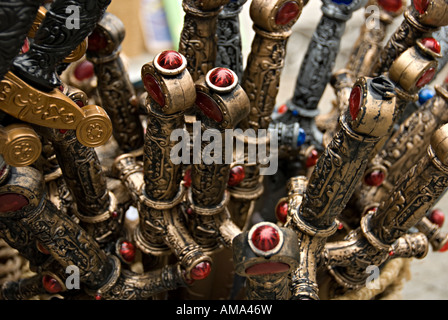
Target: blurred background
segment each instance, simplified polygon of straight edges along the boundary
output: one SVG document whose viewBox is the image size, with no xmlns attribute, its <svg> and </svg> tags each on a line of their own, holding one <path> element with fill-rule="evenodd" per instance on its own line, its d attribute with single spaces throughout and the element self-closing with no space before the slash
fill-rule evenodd
<svg viewBox="0 0 448 320">
<path fill-rule="evenodd" d="M 125 55 L 131 80 L 137 84 L 140 80 L 140 70 L 143 65 L 152 60 L 157 53 L 167 49 L 177 49 L 179 38 L 183 23 L 182 0 L 113 0 L 108 11 L 119 17 L 123 22 L 126 28 L 126 37 L 123 43 L 123 54 Z M 448 299 L 448 273 L 446 272 L 448 264 L 448 253 L 433 252 L 431 248 L 427 256 L 421 260 L 414 259 L 411 264 L 411 273 L 409 281 L 405 283 L 402 294 L 404 300 L 443 300 Z M 288 52 L 277 98 L 277 105 L 285 102 L 292 96 L 298 71 L 312 35 L 321 17 L 320 7 L 322 3 L 318 0 L 310 0 L 294 28 L 288 43 Z M 334 71 L 344 67 L 355 41 L 359 34 L 359 29 L 365 21 L 363 8 L 353 15 L 352 19 L 347 24 L 346 31 L 342 40 L 341 47 L 335 66 Z M 243 52 L 246 60 L 249 53 L 253 36 L 252 23 L 249 14 L 250 0 L 245 5 L 240 17 L 243 43 Z M 320 113 L 329 113 L 334 96 L 332 88 L 328 87 L 324 94 L 319 105 Z M 448 212 L 448 196 L 444 196 L 435 206 L 444 212 Z M 447 74 L 445 67 L 431 85 L 442 84 Z M 391 34 L 401 22 L 402 18 L 398 18 L 389 29 Z M 445 223 L 443 230 L 448 233 L 448 227 Z"/>
</svg>

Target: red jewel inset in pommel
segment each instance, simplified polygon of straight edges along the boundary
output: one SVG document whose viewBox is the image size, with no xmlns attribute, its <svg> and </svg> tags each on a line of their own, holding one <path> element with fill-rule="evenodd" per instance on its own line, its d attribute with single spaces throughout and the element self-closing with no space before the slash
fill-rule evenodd
<svg viewBox="0 0 448 320">
<path fill-rule="evenodd" d="M 184 71 L 187 65 L 186 58 L 180 53 L 176 51 L 172 50 L 168 50 L 162 52 L 155 57 L 154 61 L 154 65 L 159 72 L 164 75 L 175 75 L 179 74 Z"/>
<path fill-rule="evenodd" d="M 286 223 L 288 212 L 289 207 L 288 206 L 288 202 L 284 200 L 285 201 L 280 201 L 277 205 L 275 209 L 275 213 L 277 220 L 281 222 L 282 223 Z"/>
<path fill-rule="evenodd" d="M 428 7 L 430 0 L 413 0 L 413 3 L 414 7 L 420 14 L 424 14 L 426 11 Z"/>
<path fill-rule="evenodd" d="M 438 251 L 440 252 L 444 252 L 448 251 L 448 242 Z"/>
<path fill-rule="evenodd" d="M 349 102 L 349 109 L 352 120 L 355 120 L 357 117 L 361 108 L 362 96 L 362 90 L 360 86 L 355 86 L 352 90 L 350 95 Z"/>
<path fill-rule="evenodd" d="M 299 6 L 297 2 L 295 1 L 288 1 L 281 6 L 276 15 L 275 19 L 275 23 L 278 25 L 282 26 L 287 25 L 291 22 L 297 19 L 301 11 Z"/>
<path fill-rule="evenodd" d="M 216 102 L 207 94 L 201 91 L 197 91 L 196 100 L 195 105 L 209 118 L 210 118 L 219 123 L 223 121 L 223 115 L 221 110 Z"/>
<path fill-rule="evenodd" d="M 232 168 L 229 175 L 228 186 L 235 186 L 237 185 L 244 180 L 245 176 L 245 171 L 243 166 L 236 166 Z"/>
<path fill-rule="evenodd" d="M 286 104 L 282 104 L 284 105 L 279 106 L 277 110 L 277 113 L 282 114 L 286 113 L 288 110 L 288 108 Z"/>
<path fill-rule="evenodd" d="M 191 174 L 191 170 L 190 168 L 186 170 L 183 178 L 183 182 L 185 187 L 189 188 L 191 186 L 192 180 Z"/>
<path fill-rule="evenodd" d="M 437 54 L 440 54 L 441 50 L 441 46 L 439 42 L 435 39 L 430 37 L 428 37 L 420 40 L 420 43 L 426 48 Z"/>
<path fill-rule="evenodd" d="M 386 11 L 395 13 L 401 10 L 402 6 L 402 0 L 378 0 L 378 5 L 380 6 Z"/>
<path fill-rule="evenodd" d="M 74 77 L 79 81 L 83 81 L 91 78 L 95 75 L 94 71 L 94 67 L 93 63 L 87 60 L 84 60 L 77 65 L 74 71 Z"/>
<path fill-rule="evenodd" d="M 385 174 L 383 171 L 379 170 L 373 170 L 364 177 L 364 182 L 369 186 L 375 187 L 380 186 L 383 182 L 385 178 Z"/>
<path fill-rule="evenodd" d="M 50 275 L 46 274 L 48 275 L 44 275 L 42 279 L 42 284 L 45 290 L 50 293 L 58 293 L 64 290 L 63 289 L 63 288 L 59 281 Z"/>
<path fill-rule="evenodd" d="M 120 243 L 119 253 L 123 260 L 128 263 L 132 262 L 135 258 L 136 251 L 135 246 L 131 243 L 127 241 L 124 241 Z"/>
<path fill-rule="evenodd" d="M 178 68 L 182 66 L 183 62 L 183 59 L 180 53 L 177 52 L 172 50 L 168 50 L 163 52 L 162 52 L 159 56 L 157 60 L 158 63 L 162 68 L 167 69 L 173 70 Z"/>
<path fill-rule="evenodd" d="M 313 149 L 308 156 L 305 164 L 307 168 L 308 168 L 312 167 L 316 165 L 319 158 L 319 154 L 317 150 L 315 149 Z"/>
<path fill-rule="evenodd" d="M 36 242 L 36 246 L 39 252 L 43 253 L 44 254 L 49 255 L 50 253 L 40 242 Z"/>
<path fill-rule="evenodd" d="M 440 228 L 443 226 L 445 218 L 444 214 L 441 210 L 437 209 L 435 209 L 430 212 L 429 217 L 430 221 L 435 224 Z"/>
<path fill-rule="evenodd" d="M 88 46 L 87 50 L 96 52 L 102 50 L 106 48 L 108 44 L 108 42 L 106 38 L 102 33 L 97 30 L 95 30 L 88 38 Z"/>
<path fill-rule="evenodd" d="M 30 47 L 30 43 L 28 38 L 25 38 L 24 43 L 22 46 L 21 51 L 21 53 L 27 53 L 29 51 Z"/>
<path fill-rule="evenodd" d="M 268 222 L 262 222 L 253 226 L 250 230 L 248 234 L 248 241 L 250 246 L 254 252 L 258 255 L 266 256 L 270 256 L 278 252 L 281 248 L 283 244 L 283 235 L 281 231 L 278 226 L 272 223 Z"/>
<path fill-rule="evenodd" d="M 436 73 L 436 69 L 434 67 L 430 67 L 424 72 L 417 82 L 416 85 L 417 88 L 421 88 L 423 87 L 432 81 Z"/>
<path fill-rule="evenodd" d="M 165 105 L 165 97 L 160 84 L 158 80 L 152 75 L 148 73 L 144 75 L 143 79 L 143 83 L 145 88 L 148 93 L 149 96 L 158 104 L 162 107 Z"/>
<path fill-rule="evenodd" d="M 199 263 L 191 270 L 190 275 L 191 279 L 196 280 L 202 280 L 206 278 L 210 274 L 211 270 L 211 266 L 210 262 L 206 261 L 204 261 Z"/>
<path fill-rule="evenodd" d="M 20 210 L 24 207 L 28 205 L 29 203 L 28 199 L 24 196 L 20 194 L 12 193 L 6 193 L 0 195 L 0 213 L 10 212 L 14 212 Z"/>
<path fill-rule="evenodd" d="M 206 78 L 206 82 L 209 87 L 215 91 L 224 93 L 232 91 L 236 87 L 238 83 L 238 77 L 232 70 L 225 68 L 218 67 L 211 70 L 207 73 Z"/>
<path fill-rule="evenodd" d="M 263 263 L 259 263 L 249 267 L 244 271 L 249 275 L 263 275 L 281 273 L 286 272 L 290 270 L 290 266 L 288 264 L 280 262 L 267 262 Z"/>
</svg>

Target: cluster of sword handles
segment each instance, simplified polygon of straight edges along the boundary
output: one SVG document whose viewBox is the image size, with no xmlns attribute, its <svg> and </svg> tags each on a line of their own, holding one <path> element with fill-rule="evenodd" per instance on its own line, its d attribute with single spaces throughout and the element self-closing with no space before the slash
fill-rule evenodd
<svg viewBox="0 0 448 320">
<path fill-rule="evenodd" d="M 71 13 L 65 2 L 56 0 L 46 9 L 33 2 L 4 1 L 1 8 L 21 23 L 4 26 L 16 32 L 11 48 L 11 54 L 5 57 L 2 91 L 1 118 L 2 126 L 0 186 L 2 238 L 25 257 L 36 276 L 4 284 L 0 295 L 4 299 L 26 299 L 41 293 L 77 295 L 66 286 L 64 270 L 73 266 L 77 268 L 84 289 L 81 294 L 98 299 L 146 299 L 176 288 L 189 285 L 208 276 L 212 261 L 208 254 L 224 246 L 231 247 L 233 238 L 242 231 L 232 220 L 227 205 L 231 197 L 227 189 L 231 165 L 208 165 L 201 162 L 191 165 L 191 186 L 181 178 L 187 174 L 184 166 L 174 164 L 169 157 L 174 144 L 170 139 L 170 133 L 177 129 L 194 129 L 194 119 L 200 118 L 202 125 L 198 130 L 214 129 L 223 134 L 226 129 L 233 128 L 249 114 L 250 100 L 240 85 L 238 75 L 228 68 L 211 69 L 215 62 L 217 45 L 216 30 L 218 18 L 236 21 L 235 13 L 245 2 L 225 1 L 183 1 L 186 14 L 179 52 L 165 51 L 142 68 L 142 80 L 148 95 L 143 107 L 130 83 L 119 55 L 124 34 L 124 27 L 117 18 L 105 12 L 110 1 L 74 1 L 79 13 L 80 28 L 68 28 L 66 24 Z M 301 11 L 302 1 L 272 3 L 265 1 L 254 1 L 253 11 L 260 9 L 262 27 L 256 40 L 272 39 L 281 46 Z M 85 55 L 94 65 L 98 83 L 98 93 L 104 108 L 88 104 L 89 100 L 85 93 L 62 82 L 59 77 L 71 64 Z M 109 174 L 122 181 L 127 188 L 112 192 L 107 184 L 108 180 L 95 149 L 107 143 L 113 133 L 120 153 Z M 142 273 L 132 272 L 130 265 L 135 259 L 135 246 L 143 253 L 151 268 Z M 124 229 L 125 211 L 134 204 L 139 210 L 139 225 L 131 230 Z M 144 109 L 147 122 L 146 135 L 141 125 L 137 109 Z M 177 259 L 175 264 L 166 263 L 173 254 Z M 205 150 L 207 145 L 202 143 L 200 150 Z M 133 240 L 135 244 L 125 240 L 123 236 Z"/>
<path fill-rule="evenodd" d="M 384 139 L 400 132 L 393 127 L 405 106 L 416 99 L 416 90 L 437 65 L 438 53 L 426 47 L 421 37 L 445 25 L 445 1 L 432 0 L 425 8 L 410 6 L 406 9 L 404 22 L 381 52 L 381 60 L 368 77 L 348 69 L 357 75 L 336 88 L 343 107 L 329 144 L 315 143 L 322 152 L 309 177 L 293 176 L 288 183 L 287 210 L 282 225 L 266 222 L 247 228 L 254 202 L 264 192 L 259 164 L 239 166 L 199 162 L 186 168 L 169 160 L 176 143 L 169 139 L 173 130 L 182 129 L 186 137 L 212 128 L 223 135 L 226 129 L 265 129 L 270 127 L 291 28 L 298 19 L 306 2 L 253 0 L 251 4 L 255 35 L 245 71 L 241 69 L 241 50 L 231 59 L 223 59 L 226 41 L 216 38 L 217 26 L 226 18 L 237 24 L 237 13 L 245 1 L 184 1 L 185 21 L 178 52 L 163 52 L 141 69 L 147 95 L 146 105 L 147 127 L 144 137 L 135 111 L 139 100 L 123 74 L 124 68 L 119 57 L 119 46 L 124 34 L 122 26 L 112 15 L 103 14 L 108 2 L 77 1 L 88 13 L 87 25 L 63 35 L 52 34 L 67 13 L 61 1 L 55 1 L 40 24 L 27 52 L 5 58 L 7 67 L 2 84 L 4 97 L 2 111 L 20 121 L 20 137 L 24 136 L 24 126 L 37 142 L 49 141 L 56 157 L 59 168 L 45 175 L 29 163 L 19 164 L 6 156 L 11 134 L 18 124 L 2 128 L 2 162 L 0 196 L 14 200 L 9 208 L 2 208 L 2 237 L 26 257 L 38 275 L 19 282 L 9 283 L 2 288 L 2 298 L 26 298 L 43 290 L 65 291 L 61 267 L 77 266 L 87 294 L 98 299 L 144 299 L 205 278 L 213 267 L 212 254 L 224 246 L 232 249 L 236 272 L 247 278 L 247 297 L 251 299 L 319 299 L 316 270 L 326 266 L 337 283 L 347 290 L 365 285 L 366 263 L 382 266 L 393 257 L 424 257 L 428 249 L 428 241 L 441 248 L 447 240 L 424 216 L 446 188 L 446 129 L 443 125 L 443 112 L 433 118 L 421 144 L 420 162 L 413 164 L 399 181 L 383 184 L 393 196 L 378 204 L 375 196 L 359 197 L 364 203 L 354 201 L 376 155 L 398 139 Z M 139 212 L 139 225 L 128 235 L 155 266 L 152 270 L 136 274 L 126 267 L 132 260 L 132 244 L 121 239 L 125 208 L 116 204 L 122 202 L 106 187 L 106 179 L 93 148 L 105 143 L 113 133 L 123 154 L 114 160 L 113 174 L 122 181 L 128 191 L 127 206 L 135 205 Z M 87 57 L 94 63 L 106 112 L 98 106 L 85 106 L 88 100 L 79 91 L 59 85 L 57 74 L 66 68 L 64 60 L 90 34 Z M 325 44 L 338 42 L 345 24 L 353 11 L 365 5 L 366 1 L 343 3 L 324 1 L 322 9 L 324 14 L 319 26 L 336 31 Z M 58 175 L 59 169 L 74 200 L 77 209 L 66 213 L 46 196 L 45 182 Z M 338 229 L 338 220 L 352 201 L 358 208 L 359 225 L 342 242 L 327 242 Z M 318 27 L 305 60 L 322 58 L 320 33 Z M 425 106 L 429 110 L 443 110 L 446 98 L 445 89 L 439 86 L 437 95 Z M 29 1 L 29 23 L 20 30 L 22 44 L 39 8 Z M 324 71 L 313 68 L 300 73 L 297 81 L 317 75 L 331 74 L 331 67 L 323 66 Z M 292 114 L 310 120 L 317 114 L 287 105 Z M 114 74 L 118 83 L 119 101 L 109 85 Z M 22 16 L 24 12 L 5 1 L 5 7 Z M 164 263 L 170 254 L 178 258 L 175 264 Z M 376 186 L 364 192 L 378 194 L 383 192 Z M 314 129 L 300 122 L 309 137 Z M 197 119 L 201 122 L 200 132 L 194 132 Z M 419 227 L 420 233 L 407 233 L 414 226 Z M 319 92 L 307 100 L 318 102 Z M 306 82 L 300 89 L 317 87 Z M 207 143 L 203 141 L 199 151 L 206 151 Z M 80 223 L 75 223 L 68 215 L 73 214 Z M 306 146 L 316 142 L 307 137 Z M 332 64 L 331 56 L 321 60 Z M 246 140 L 245 145 L 260 143 Z M 305 62 L 302 69 L 314 65 Z M 43 166 L 34 158 L 31 163 Z M 10 118 L 3 114 L 2 123 Z"/>
<path fill-rule="evenodd" d="M 445 251 L 448 238 L 426 215 L 446 190 L 446 168 L 444 142 L 447 125 L 440 112 L 446 105 L 446 84 L 436 87 L 436 94 L 406 118 L 402 118 L 406 108 L 417 101 L 419 91 L 432 80 L 439 70 L 438 63 L 444 63 L 438 39 L 447 23 L 447 17 L 441 13 L 447 5 L 444 1 L 413 2 L 408 6 L 400 1 L 370 1 L 365 8 L 375 4 L 381 9 L 379 28 L 363 27 L 345 69 L 333 73 L 326 60 L 319 65 L 321 69 L 308 65 L 303 65 L 298 82 L 313 78 L 317 74 L 331 74 L 330 81 L 336 92 L 335 113 L 323 117 L 326 131 L 311 138 L 316 149 L 324 149 L 310 176 L 292 177 L 288 184 L 288 196 L 279 202 L 278 207 L 285 227 L 295 229 L 299 238 L 299 258 L 292 274 L 292 292 L 284 293 L 294 299 L 320 299 L 316 272 L 326 268 L 338 288 L 337 293 L 341 294 L 366 287 L 368 265 L 374 265 L 381 269 L 393 258 L 426 257 L 430 243 L 435 251 Z M 297 86 L 293 99 L 286 106 L 298 114 L 299 122 L 312 123 L 317 114 L 317 104 L 321 94 L 312 95 L 308 86 Z M 318 34 L 319 26 L 307 52 L 309 59 L 317 59 L 322 53 L 329 33 Z M 404 19 L 383 48 L 381 42 L 386 34 L 386 27 L 403 12 Z M 341 240 L 331 241 L 338 238 L 338 225 L 348 234 Z M 318 26 L 328 24 L 329 15 L 323 10 L 324 16 Z M 253 288 L 261 286 L 261 280 L 254 278 Z M 336 43 L 341 39 L 336 35 L 332 35 Z M 310 100 L 312 108 L 305 108 Z M 291 118 L 291 112 L 282 118 Z M 322 93 L 326 84 L 319 87 Z M 307 130 L 311 134 L 317 131 Z"/>
</svg>

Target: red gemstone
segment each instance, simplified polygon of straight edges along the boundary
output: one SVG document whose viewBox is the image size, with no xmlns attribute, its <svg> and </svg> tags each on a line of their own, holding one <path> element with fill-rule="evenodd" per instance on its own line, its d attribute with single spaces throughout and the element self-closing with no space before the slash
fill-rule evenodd
<svg viewBox="0 0 448 320">
<path fill-rule="evenodd" d="M 108 43 L 106 37 L 101 32 L 95 31 L 88 37 L 88 50 L 91 51 L 99 51 L 106 48 Z"/>
<path fill-rule="evenodd" d="M 285 105 L 281 105 L 278 109 L 277 111 L 279 114 L 283 114 L 286 113 L 288 109 L 287 105 L 283 104 Z"/>
<path fill-rule="evenodd" d="M 286 25 L 292 21 L 297 18 L 300 12 L 300 8 L 298 4 L 296 2 L 292 1 L 288 1 L 281 7 L 277 13 L 275 20 L 276 25 Z"/>
<path fill-rule="evenodd" d="M 173 50 L 169 50 L 162 52 L 159 56 L 157 62 L 162 68 L 172 70 L 177 69 L 182 66 L 183 62 L 183 59 L 181 55 L 177 52 Z"/>
<path fill-rule="evenodd" d="M 319 154 L 318 154 L 317 150 L 313 149 L 308 157 L 306 161 L 306 167 L 309 168 L 316 165 L 317 162 L 319 158 Z"/>
<path fill-rule="evenodd" d="M 4 213 L 5 212 L 12 212 L 17 211 L 28 205 L 29 203 L 28 199 L 22 195 L 14 193 L 6 193 L 0 195 L 0 212 Z"/>
<path fill-rule="evenodd" d="M 383 182 L 385 178 L 385 175 L 383 171 L 379 170 L 375 170 L 366 175 L 364 179 L 365 183 L 369 186 L 380 186 Z"/>
<path fill-rule="evenodd" d="M 391 256 L 395 255 L 395 252 L 393 251 L 389 251 L 388 255 L 389 253 L 389 256 Z"/>
<path fill-rule="evenodd" d="M 44 275 L 42 279 L 42 283 L 45 290 L 50 293 L 58 293 L 62 291 L 63 290 L 62 286 L 59 282 L 59 281 L 49 275 Z"/>
<path fill-rule="evenodd" d="M 424 72 L 425 73 L 421 76 L 416 85 L 418 88 L 422 88 L 423 87 L 430 82 L 434 78 L 436 71 L 436 69 L 432 67 L 430 68 Z"/>
<path fill-rule="evenodd" d="M 431 222 L 441 227 L 443 226 L 445 217 L 443 212 L 442 211 L 438 209 L 435 209 L 431 211 L 429 218 Z"/>
<path fill-rule="evenodd" d="M 84 60 L 77 65 L 74 71 L 74 75 L 77 80 L 81 81 L 92 78 L 94 75 L 94 64 L 87 60 Z"/>
<path fill-rule="evenodd" d="M 186 213 L 189 215 L 193 215 L 194 214 L 194 210 L 193 209 L 189 207 L 189 208 L 186 209 Z"/>
<path fill-rule="evenodd" d="M 276 218 L 281 222 L 285 224 L 288 213 L 288 203 L 287 201 L 283 201 L 277 205 L 276 210 Z"/>
<path fill-rule="evenodd" d="M 352 120 L 356 119 L 359 113 L 361 106 L 361 99 L 362 91 L 360 86 L 356 86 L 352 91 L 350 95 L 349 101 L 349 105 L 350 113 Z"/>
<path fill-rule="evenodd" d="M 192 182 L 191 173 L 191 169 L 187 169 L 184 176 L 183 180 L 184 182 L 184 186 L 188 188 L 189 187 L 190 187 Z"/>
<path fill-rule="evenodd" d="M 64 134 L 69 130 L 65 129 L 59 129 L 59 132 L 62 134 Z"/>
<path fill-rule="evenodd" d="M 378 4 L 385 10 L 389 12 L 398 12 L 402 7 L 402 0 L 378 0 Z"/>
<path fill-rule="evenodd" d="M 48 255 L 51 253 L 39 242 L 38 241 L 36 245 L 37 247 L 37 248 L 40 252 L 44 254 Z"/>
<path fill-rule="evenodd" d="M 134 260 L 136 251 L 135 248 L 135 246 L 131 243 L 127 241 L 123 241 L 121 244 L 120 249 L 120 254 L 125 261 L 127 262 L 131 262 Z"/>
<path fill-rule="evenodd" d="M 338 225 L 338 230 L 342 230 L 344 227 L 343 223 L 340 222 Z"/>
<path fill-rule="evenodd" d="M 113 211 L 111 215 L 113 219 L 119 218 L 118 217 L 119 215 L 117 211 Z"/>
<path fill-rule="evenodd" d="M 223 120 L 223 116 L 221 111 L 219 107 L 215 101 L 209 96 L 203 92 L 197 91 L 196 105 L 200 108 L 205 115 L 210 118 L 219 123 Z"/>
<path fill-rule="evenodd" d="M 204 279 L 210 274 L 211 270 L 211 264 L 208 262 L 206 261 L 198 263 L 192 270 L 191 269 L 190 275 L 193 280 L 200 280 Z"/>
<path fill-rule="evenodd" d="M 261 263 L 254 265 L 250 267 L 245 270 L 248 275 L 262 275 L 280 273 L 289 271 L 290 267 L 288 264 L 279 262 L 264 262 L 266 263 Z"/>
<path fill-rule="evenodd" d="M 371 211 L 376 212 L 378 211 L 378 207 L 372 207 L 368 209 L 367 212 Z"/>
<path fill-rule="evenodd" d="M 424 14 L 425 13 L 427 9 L 429 4 L 429 0 L 413 0 L 413 3 L 415 8 L 420 14 Z"/>
<path fill-rule="evenodd" d="M 262 225 L 255 229 L 252 235 L 251 240 L 256 248 L 262 251 L 269 251 L 275 248 L 279 244 L 280 240 L 280 236 L 278 232 L 274 227 L 267 225 Z"/>
<path fill-rule="evenodd" d="M 100 294 L 96 294 L 98 295 L 95 295 L 95 300 L 102 300 L 102 296 Z"/>
<path fill-rule="evenodd" d="M 223 68 L 215 68 L 211 73 L 209 77 L 210 82 L 214 85 L 221 88 L 225 88 L 230 86 L 234 83 L 235 79 L 234 75 L 232 73 L 229 69 Z"/>
<path fill-rule="evenodd" d="M 436 39 L 432 38 L 423 38 L 420 43 L 428 49 L 438 54 L 441 52 L 441 46 L 439 42 Z"/>
<path fill-rule="evenodd" d="M 25 38 L 24 43 L 21 49 L 21 52 L 24 53 L 28 52 L 30 48 L 30 43 L 28 38 Z"/>
<path fill-rule="evenodd" d="M 236 166 L 231 169 L 228 182 L 228 186 L 235 186 L 237 185 L 244 180 L 245 176 L 244 166 Z"/>
<path fill-rule="evenodd" d="M 444 252 L 448 251 L 448 242 L 438 251 L 440 252 Z"/>
<path fill-rule="evenodd" d="M 159 83 L 151 74 L 146 74 L 144 77 L 143 82 L 146 90 L 152 99 L 161 106 L 165 106 L 165 98 L 163 92 Z"/>
<path fill-rule="evenodd" d="M 84 102 L 80 100 L 74 100 L 75 103 L 81 108 L 85 106 Z"/>
</svg>

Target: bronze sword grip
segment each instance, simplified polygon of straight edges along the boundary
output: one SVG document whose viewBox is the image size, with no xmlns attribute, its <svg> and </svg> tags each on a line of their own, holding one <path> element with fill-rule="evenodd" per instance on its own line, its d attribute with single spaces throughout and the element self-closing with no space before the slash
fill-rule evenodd
<svg viewBox="0 0 448 320">
<path fill-rule="evenodd" d="M 118 18 L 110 13 L 106 13 L 94 30 L 90 37 L 95 40 L 98 44 L 90 46 L 87 51 L 87 59 L 93 63 L 98 84 L 97 85 L 98 94 L 100 98 L 102 107 L 106 110 L 111 119 L 113 128 L 113 135 L 121 150 L 126 153 L 141 148 L 144 141 L 142 125 L 137 111 L 138 101 L 134 87 L 129 78 L 128 73 L 120 56 L 121 46 L 125 33 L 124 25 Z"/>
<path fill-rule="evenodd" d="M 227 4 L 231 0 L 221 0 L 217 1 L 209 0 L 204 1 L 190 0 L 184 0 L 182 4 L 185 12 L 184 24 L 181 35 L 179 46 L 179 52 L 183 54 L 187 59 L 188 66 L 187 67 L 194 81 L 206 75 L 208 71 L 214 67 L 217 53 L 217 39 L 216 34 L 218 17 L 223 5 Z"/>
<path fill-rule="evenodd" d="M 436 31 L 439 27 L 444 26 L 448 23 L 448 15 L 446 12 L 447 3 L 443 0 L 435 0 L 427 3 L 427 5 L 423 12 L 421 13 L 415 9 L 413 5 L 411 5 L 404 11 L 404 19 L 402 23 L 390 38 L 380 54 L 377 62 L 372 70 L 372 75 L 378 75 L 387 72 L 394 60 L 410 47 L 414 46 L 416 40 L 426 34 Z"/>
<path fill-rule="evenodd" d="M 250 10 L 250 14 L 254 24 L 255 37 L 253 39 L 251 52 L 247 60 L 247 65 L 244 71 L 241 83 L 249 98 L 251 103 L 251 110 L 248 120 L 245 119 L 240 125 L 243 129 L 251 128 L 256 129 L 267 129 L 272 118 L 270 118 L 275 106 L 281 75 L 283 70 L 286 53 L 287 43 L 292 32 L 291 28 L 299 18 L 302 12 L 303 4 L 301 0 L 290 1 L 280 0 L 272 1 L 260 0 L 256 0 L 251 3 Z M 279 17 L 281 16 L 285 6 L 290 6 L 294 9 L 288 20 L 281 21 Z"/>
<path fill-rule="evenodd" d="M 348 202 L 364 172 L 371 151 L 380 138 L 390 133 L 393 125 L 393 116 L 395 112 L 395 100 L 393 84 L 385 78 L 378 78 L 370 79 L 360 77 L 353 87 L 350 110 L 341 117 L 341 128 L 318 161 L 309 181 L 306 193 L 298 214 L 315 227 L 327 228 L 333 224 L 335 219 Z M 355 100 L 354 95 L 360 99 Z"/>
<path fill-rule="evenodd" d="M 427 155 L 423 158 L 413 167 L 398 181 L 393 190 L 390 197 L 384 200 L 378 208 L 376 214 L 371 217 L 371 225 L 376 227 L 371 231 L 378 239 L 387 244 L 391 244 L 408 230 L 420 221 L 448 186 L 448 151 L 446 144 L 448 133 L 448 126 L 445 125 L 440 128 L 432 135 L 430 144 L 427 150 Z"/>
</svg>

